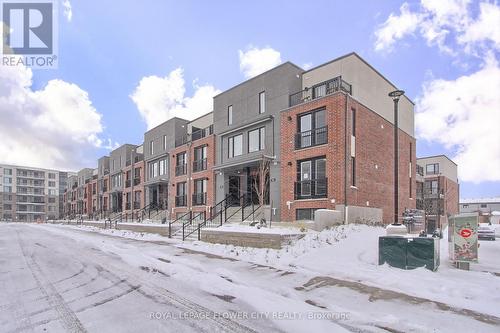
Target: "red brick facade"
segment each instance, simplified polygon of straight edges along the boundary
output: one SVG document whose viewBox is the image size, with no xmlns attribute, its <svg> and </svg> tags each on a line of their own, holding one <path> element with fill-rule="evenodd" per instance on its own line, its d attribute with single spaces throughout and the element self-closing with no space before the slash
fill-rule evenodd
<svg viewBox="0 0 500 333">
<path fill-rule="evenodd" d="M 347 205 L 352 206 L 383 208 L 383 222 L 388 223 L 393 222 L 393 160 L 393 125 L 377 114 L 343 93 L 336 93 L 307 103 L 301 104 L 281 113 L 281 208 L 283 221 L 295 221 L 295 211 L 299 208 L 323 208 L 334 209 L 336 205 L 345 203 L 344 187 L 345 163 L 347 157 Z M 297 178 L 297 161 L 322 156 L 326 156 L 327 198 L 301 200 L 294 200 L 294 191 Z M 405 208 L 415 208 L 415 139 L 400 130 L 399 135 L 399 205 L 400 217 Z M 295 135 L 298 131 L 298 115 L 325 107 L 326 123 L 328 127 L 328 144 L 295 150 Z M 355 109 L 356 119 L 355 147 L 356 177 L 355 186 L 352 186 L 351 139 L 351 109 Z M 412 164 L 412 178 L 409 177 L 410 160 Z M 346 97 L 347 98 L 347 123 L 346 121 Z M 346 122 L 347 124 L 347 141 L 345 134 Z M 290 210 L 287 203 L 290 202 Z"/>
<path fill-rule="evenodd" d="M 124 218 L 128 220 L 128 215 L 132 216 L 135 213 L 144 207 L 145 203 L 144 187 L 145 175 L 145 161 L 139 161 L 123 168 L 122 172 L 123 186 L 122 211 L 125 215 Z"/>
<path fill-rule="evenodd" d="M 175 219 L 178 214 L 185 213 L 192 209 L 193 216 L 202 212 L 208 212 L 209 208 L 214 205 L 215 195 L 215 178 L 213 174 L 213 167 L 215 163 L 215 135 L 209 135 L 209 136 L 196 140 L 175 148 L 170 154 L 170 166 L 169 171 L 170 173 L 168 203 L 172 219 Z M 197 205 L 193 203 L 193 195 L 195 192 L 195 180 L 207 179 L 207 195 L 205 204 Z M 195 149 L 203 146 L 207 146 L 206 166 L 205 170 L 195 172 L 193 168 L 194 156 Z M 177 185 L 186 181 L 186 201 L 185 206 L 180 206 L 176 205 Z M 186 152 L 187 163 L 184 175 L 176 176 L 176 167 L 177 155 Z"/>
</svg>

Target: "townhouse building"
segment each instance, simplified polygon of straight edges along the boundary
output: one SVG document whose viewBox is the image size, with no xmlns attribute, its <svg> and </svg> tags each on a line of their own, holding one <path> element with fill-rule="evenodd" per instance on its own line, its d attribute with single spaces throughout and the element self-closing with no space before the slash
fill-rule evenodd
<svg viewBox="0 0 500 333">
<path fill-rule="evenodd" d="M 348 222 L 355 222 L 361 219 L 381 219 L 377 216 L 382 209 L 382 221 L 377 222 L 391 223 L 394 219 L 394 130 L 393 100 L 387 94 L 392 91 L 397 87 L 355 53 L 351 53 L 301 73 L 301 88 L 291 93 L 287 105 L 281 112 L 281 221 L 312 220 L 317 209 L 334 209 L 342 211 Z M 415 170 L 414 105 L 405 95 L 399 101 L 399 127 L 398 131 L 399 145 L 399 217 L 406 208 L 415 208 Z"/>
<path fill-rule="evenodd" d="M 269 205 L 270 209 L 267 215 L 267 219 L 280 220 L 281 211 L 281 194 L 280 184 L 282 180 L 280 169 L 281 158 L 280 153 L 280 137 L 281 130 L 280 111 L 288 107 L 289 95 L 301 89 L 301 76 L 304 70 L 288 61 L 270 70 L 225 91 L 214 97 L 214 132 L 216 143 L 216 163 L 214 167 L 216 181 L 215 188 L 215 202 L 226 200 L 229 206 L 243 207 L 250 204 L 263 205 Z"/>
<path fill-rule="evenodd" d="M 146 174 L 144 186 L 145 200 L 145 207 L 157 207 L 164 210 L 168 213 L 168 198 L 176 192 L 169 191 L 170 167 L 171 152 L 175 147 L 175 142 L 176 138 L 181 138 L 186 132 L 188 121 L 180 118 L 173 118 L 147 131 L 144 135 L 144 163 Z"/>
<path fill-rule="evenodd" d="M 214 186 L 215 180 L 213 174 L 213 167 L 215 163 L 215 137 L 213 133 L 213 112 L 205 115 L 187 123 L 185 133 L 175 140 L 175 148 L 170 151 L 170 186 L 172 194 L 168 196 L 168 203 L 171 219 L 183 218 L 188 218 L 187 214 L 190 212 L 195 219 L 203 219 L 210 212 L 210 208 L 215 204 L 214 191 Z"/>
<path fill-rule="evenodd" d="M 122 212 L 124 212 L 127 220 L 129 216 L 134 217 L 135 214 L 144 207 L 144 185 L 143 187 L 144 179 L 144 164 L 143 145 L 132 147 L 126 160 L 125 167 L 122 169 L 124 182 L 123 197 Z"/>
<path fill-rule="evenodd" d="M 485 223 L 500 224 L 500 197 L 493 197 L 491 198 L 484 198 L 460 199 L 459 209 L 461 213 L 465 213 L 478 212 L 480 216 L 480 222 Z"/>
<path fill-rule="evenodd" d="M 445 155 L 422 157 L 417 159 L 417 184 L 417 195 L 416 208 L 426 211 L 426 223 L 427 231 L 431 232 L 438 228 L 442 228 L 447 222 L 447 217 L 459 213 L 459 186 L 457 168 L 457 164 Z"/>
<path fill-rule="evenodd" d="M 63 203 L 64 188 L 66 187 L 68 177 L 68 173 L 62 171 L 4 164 L 0 164 L 0 220 L 23 222 L 31 222 L 51 220 L 59 218 L 63 213 L 64 208 Z"/>
</svg>

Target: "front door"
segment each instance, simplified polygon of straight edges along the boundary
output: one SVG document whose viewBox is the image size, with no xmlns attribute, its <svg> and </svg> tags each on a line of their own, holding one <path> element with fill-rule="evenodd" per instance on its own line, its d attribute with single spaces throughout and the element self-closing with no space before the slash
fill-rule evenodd
<svg viewBox="0 0 500 333">
<path fill-rule="evenodd" d="M 229 205 L 234 206 L 239 206 L 240 204 L 238 199 L 240 195 L 240 177 L 238 176 L 229 176 L 228 187 L 228 197 Z"/>
</svg>

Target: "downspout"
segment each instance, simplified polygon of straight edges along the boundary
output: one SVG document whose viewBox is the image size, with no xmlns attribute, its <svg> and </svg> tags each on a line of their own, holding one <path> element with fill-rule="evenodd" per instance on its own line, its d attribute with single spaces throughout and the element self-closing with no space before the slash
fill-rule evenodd
<svg viewBox="0 0 500 333">
<path fill-rule="evenodd" d="M 345 110 L 344 129 L 345 133 L 344 142 L 344 192 L 344 224 L 347 224 L 347 209 L 348 205 L 347 192 L 347 174 L 348 160 L 347 155 L 348 157 L 347 146 L 347 136 L 348 128 L 347 130 L 348 122 L 348 94 L 345 94 Z"/>
</svg>

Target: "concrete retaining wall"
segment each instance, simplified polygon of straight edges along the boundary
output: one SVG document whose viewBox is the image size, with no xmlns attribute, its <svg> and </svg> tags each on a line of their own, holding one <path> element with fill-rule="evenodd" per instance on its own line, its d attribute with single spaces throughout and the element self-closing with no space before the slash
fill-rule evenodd
<svg viewBox="0 0 500 333">
<path fill-rule="evenodd" d="M 351 206 L 349 205 L 347 209 L 347 223 L 355 223 L 371 225 L 379 225 L 383 224 L 383 210 L 380 208 L 369 207 L 357 206 Z M 344 211 L 344 205 L 336 205 L 336 210 L 340 211 L 343 217 Z"/>
<path fill-rule="evenodd" d="M 304 235 L 300 234 L 284 235 L 276 234 L 258 233 L 234 232 L 211 230 L 201 230 L 201 240 L 205 242 L 212 243 L 230 245 L 248 247 L 281 249 L 284 245 L 288 244 L 293 240 L 302 238 Z"/>
</svg>

